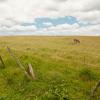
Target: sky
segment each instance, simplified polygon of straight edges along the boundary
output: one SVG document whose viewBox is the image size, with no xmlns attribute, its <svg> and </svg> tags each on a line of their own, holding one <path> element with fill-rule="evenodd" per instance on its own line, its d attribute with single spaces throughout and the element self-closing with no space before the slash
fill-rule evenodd
<svg viewBox="0 0 100 100">
<path fill-rule="evenodd" d="M 68 35 L 72 35 L 91 36 L 100 36 L 100 0 L 0 0 L 0 35 L 42 35 L 61 35 L 59 36 Z"/>
</svg>

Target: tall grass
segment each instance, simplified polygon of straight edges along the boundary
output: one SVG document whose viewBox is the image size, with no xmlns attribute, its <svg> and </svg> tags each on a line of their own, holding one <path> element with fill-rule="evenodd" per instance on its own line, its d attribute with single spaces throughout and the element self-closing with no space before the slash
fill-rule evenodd
<svg viewBox="0 0 100 100">
<path fill-rule="evenodd" d="M 78 45 L 73 45 L 73 38 L 77 38 L 77 37 L 0 37 L 0 56 L 1 54 L 5 63 L 5 67 L 4 69 L 0 68 L 0 100 L 88 100 L 89 94 L 91 89 L 95 84 L 98 80 L 100 76 L 100 59 L 99 61 L 100 55 L 98 55 L 100 52 L 100 37 L 78 37 L 78 38 L 82 42 Z M 7 46 L 14 50 L 15 53 L 19 58 L 25 67 L 26 68 L 29 63 L 31 63 L 35 72 L 36 78 L 36 80 L 32 81 L 27 79 L 24 74 L 10 55 L 6 49 Z M 86 61 L 84 65 L 83 66 L 83 59 L 85 55 L 87 61 Z M 96 95 L 97 98 L 100 98 L 99 93 L 100 95 L 100 91 L 98 91 Z M 95 65 L 95 67 L 90 65 Z"/>
</svg>

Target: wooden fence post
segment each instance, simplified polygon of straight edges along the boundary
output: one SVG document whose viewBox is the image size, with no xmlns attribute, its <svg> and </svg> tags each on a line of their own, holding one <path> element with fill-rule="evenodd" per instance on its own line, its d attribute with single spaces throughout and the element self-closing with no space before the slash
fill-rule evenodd
<svg viewBox="0 0 100 100">
<path fill-rule="evenodd" d="M 31 64 L 29 64 L 27 70 L 28 73 L 33 80 L 35 79 L 35 75 Z"/>
<path fill-rule="evenodd" d="M 92 100 L 92 98 L 93 98 L 96 91 L 97 91 L 98 87 L 100 87 L 100 80 L 99 80 L 91 91 L 90 98 L 90 100 Z"/>
<path fill-rule="evenodd" d="M 30 79 L 30 75 L 29 74 L 24 67 L 20 61 L 14 53 L 9 47 L 7 47 L 8 51 L 10 54 L 14 59 L 18 65 L 24 72 L 26 76 Z M 33 78 L 32 77 L 32 79 L 33 79 Z"/>
<path fill-rule="evenodd" d="M 1 56 L 0 55 L 0 60 L 4 69 L 5 65 L 5 64 Z"/>
</svg>

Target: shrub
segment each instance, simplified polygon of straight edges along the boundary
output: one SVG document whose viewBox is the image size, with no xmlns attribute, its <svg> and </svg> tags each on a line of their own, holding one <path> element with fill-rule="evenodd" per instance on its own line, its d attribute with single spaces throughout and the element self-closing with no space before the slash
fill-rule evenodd
<svg viewBox="0 0 100 100">
<path fill-rule="evenodd" d="M 86 81 L 91 80 L 95 79 L 95 75 L 91 70 L 87 68 L 84 68 L 80 70 L 79 73 L 79 77 L 83 80 L 88 80 Z"/>
</svg>

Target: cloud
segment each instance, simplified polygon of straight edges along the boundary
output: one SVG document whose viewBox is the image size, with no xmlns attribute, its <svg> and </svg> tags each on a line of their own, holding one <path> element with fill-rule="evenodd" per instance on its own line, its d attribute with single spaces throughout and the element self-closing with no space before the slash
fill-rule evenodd
<svg viewBox="0 0 100 100">
<path fill-rule="evenodd" d="M 47 35 L 52 36 L 50 35 L 54 36 L 58 35 L 59 36 L 72 36 L 76 35 L 83 36 L 100 36 L 100 24 L 98 25 L 92 25 L 84 27 L 80 27 L 79 24 L 75 24 L 71 25 L 67 24 L 63 24 L 63 25 L 52 26 L 50 27 L 46 27 L 42 29 L 37 29 L 34 25 L 32 26 L 24 26 L 26 27 L 22 26 L 18 26 L 18 25 L 11 28 L 3 27 L 3 29 L 0 29 L 0 34 L 1 36 L 3 31 L 4 34 L 2 35 L 9 35 L 7 34 L 12 35 L 30 35 L 28 34 L 33 35 Z"/>
<path fill-rule="evenodd" d="M 43 34 L 48 35 L 52 34 L 50 35 L 58 35 L 63 36 L 61 35 L 65 36 L 68 35 L 66 36 L 70 35 L 74 35 L 85 36 L 99 36 L 100 34 L 100 27 L 99 29 L 100 25 L 100 24 L 98 25 L 87 26 L 89 27 L 85 26 L 87 27 L 81 27 L 77 24 L 69 25 L 70 24 L 65 24 L 63 25 L 59 25 L 51 27 L 50 27 L 46 30 L 47 29 L 41 30 L 42 35 Z"/>
<path fill-rule="evenodd" d="M 68 0 L 54 0 L 57 2 L 66 2 Z"/>
<path fill-rule="evenodd" d="M 8 0 L 0 0 L 0 2 L 4 2 Z"/>
<path fill-rule="evenodd" d="M 85 4 L 86 8 L 85 6 L 84 11 L 89 11 L 100 10 L 100 0 L 88 0 L 88 3 Z"/>
<path fill-rule="evenodd" d="M 54 12 L 59 11 L 59 8 L 54 7 L 56 6 L 50 6 L 52 7 L 47 7 L 46 10 L 49 11 L 56 11 Z"/>
<path fill-rule="evenodd" d="M 69 24 L 65 24 L 54 26 L 50 27 L 49 30 L 58 30 L 56 31 L 60 30 L 62 31 L 65 30 L 71 30 L 75 31 L 78 27 L 79 29 L 79 25 L 75 23 L 76 24 L 71 25 Z"/>
<path fill-rule="evenodd" d="M 15 30 L 16 28 L 17 31 L 22 29 L 24 32 L 24 30 L 28 31 L 32 29 L 34 29 L 33 27 L 35 24 L 35 27 L 39 28 L 40 31 L 40 27 L 46 28 L 45 27 L 49 26 L 50 27 L 48 28 L 57 26 L 61 27 L 65 32 L 65 28 L 62 28 L 62 24 L 64 24 L 67 28 L 71 25 L 77 24 L 81 26 L 77 32 L 81 33 L 80 31 L 88 32 L 90 33 L 94 32 L 94 34 L 99 33 L 99 27 L 98 27 L 100 23 L 100 8 L 99 3 L 100 5 L 100 0 L 0 0 L 0 28 L 2 33 L 3 29 L 6 29 L 13 32 L 13 30 Z M 70 21 L 70 22 L 76 19 L 76 22 L 71 24 L 67 27 L 65 24 L 69 24 L 68 23 L 65 17 L 68 16 L 72 16 L 72 19 L 71 17 L 68 18 L 71 18 Z M 69 32 L 72 32 L 73 30 L 73 28 L 70 28 Z M 48 21 L 46 22 L 42 20 L 47 20 L 46 18 L 51 21 Z M 41 21 L 37 21 L 40 17 Z M 27 25 L 24 25 L 24 23 L 27 23 Z M 55 34 L 57 32 L 59 32 L 55 30 Z M 36 33 L 37 33 L 37 31 L 35 28 Z M 76 27 L 75 31 L 77 29 Z M 43 19 L 44 18 L 46 19 Z M 95 30 L 92 30 L 93 29 Z M 86 31 L 87 30 L 89 31 Z"/>
</svg>

